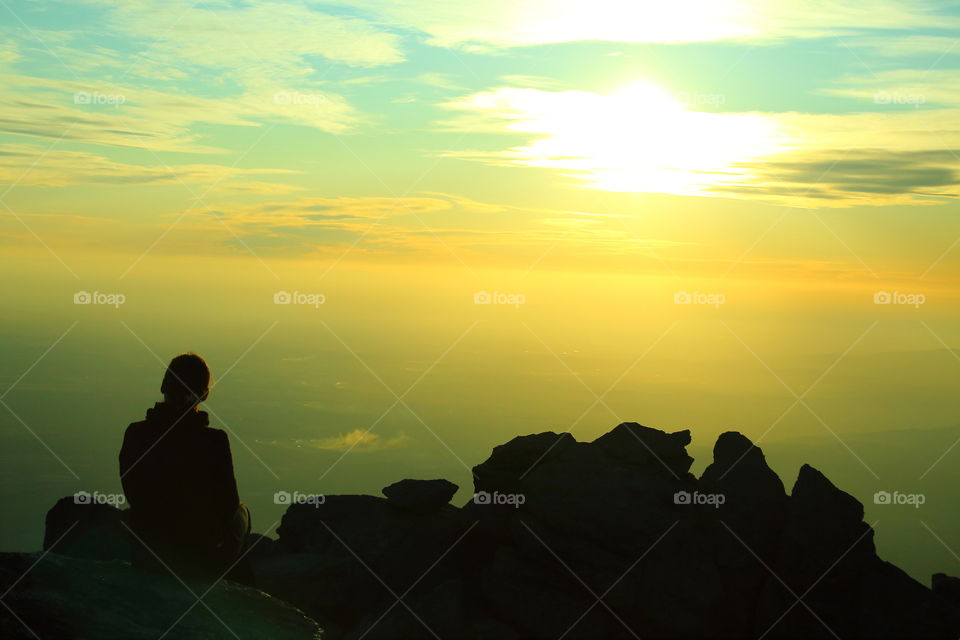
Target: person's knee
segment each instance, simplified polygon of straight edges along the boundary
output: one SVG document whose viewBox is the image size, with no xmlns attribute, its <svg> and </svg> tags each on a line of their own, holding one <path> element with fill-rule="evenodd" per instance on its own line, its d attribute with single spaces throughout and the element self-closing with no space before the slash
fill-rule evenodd
<svg viewBox="0 0 960 640">
<path fill-rule="evenodd" d="M 238 519 L 243 523 L 243 527 L 246 531 L 248 535 L 251 530 L 252 517 L 249 509 L 247 505 L 241 502 L 238 508 Z"/>
</svg>

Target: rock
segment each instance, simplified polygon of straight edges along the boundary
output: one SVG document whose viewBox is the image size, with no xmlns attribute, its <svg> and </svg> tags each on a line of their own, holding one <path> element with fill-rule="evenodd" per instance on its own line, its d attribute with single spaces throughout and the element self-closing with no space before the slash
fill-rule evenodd
<svg viewBox="0 0 960 640">
<path fill-rule="evenodd" d="M 814 520 L 818 520 L 834 525 L 834 529 L 854 529 L 849 533 L 861 534 L 864 528 L 862 521 L 864 511 L 861 503 L 851 495 L 837 488 L 820 472 L 809 465 L 805 463 L 801 468 L 791 494 L 791 508 Z"/>
<path fill-rule="evenodd" d="M 854 607 L 843 612 L 844 618 L 856 618 L 855 636 L 865 638 L 892 639 L 907 638 L 931 638 L 956 637 L 955 629 L 960 628 L 960 610 L 954 602 L 953 606 L 946 605 L 927 588 L 890 563 L 881 560 L 874 555 L 866 563 L 866 569 L 859 581 L 860 591 Z"/>
<path fill-rule="evenodd" d="M 713 462 L 707 466 L 700 478 L 701 482 L 729 493 L 745 497 L 750 495 L 750 502 L 762 501 L 766 503 L 785 503 L 786 495 L 782 481 L 767 465 L 763 451 L 739 432 L 725 432 L 720 435 L 715 445 Z M 732 494 L 726 504 L 733 506 L 737 505 Z"/>
<path fill-rule="evenodd" d="M 197 599 L 207 589 L 207 585 L 192 582 L 185 585 L 173 577 L 140 572 L 119 561 L 103 562 L 69 557 L 51 553 L 0 553 L 0 587 L 6 607 L 0 610 L 0 636 L 9 640 L 33 638 L 96 638 L 100 640 L 125 640 L 154 639 L 164 636 L 181 640 L 235 639 L 315 640 L 323 637 L 319 625 L 297 609 L 264 593 L 229 582 L 222 582 L 211 589 L 197 605 Z"/>
<path fill-rule="evenodd" d="M 934 593 L 947 600 L 960 605 L 960 578 L 947 575 L 943 573 L 935 573 L 932 577 L 931 586 Z"/>
<path fill-rule="evenodd" d="M 778 554 L 773 566 L 775 572 L 760 600 L 756 630 L 759 635 L 774 625 L 780 634 L 818 638 L 836 634 L 842 637 L 856 637 L 860 594 L 875 563 L 879 563 L 874 550 L 872 529 L 863 521 L 863 506 L 855 498 L 837 488 L 821 473 L 809 465 L 802 465 L 792 491 Z M 804 601 L 810 609 L 802 606 L 787 609 L 797 599 L 779 584 L 779 580 L 786 582 L 797 595 L 805 593 Z"/>
<path fill-rule="evenodd" d="M 713 511 L 716 523 L 713 541 L 716 552 L 715 563 L 722 581 L 723 612 L 726 626 L 735 634 L 750 635 L 755 625 L 754 611 L 738 605 L 743 602 L 756 602 L 772 576 L 765 566 L 773 565 L 779 552 L 788 499 L 781 480 L 768 466 L 762 450 L 739 432 L 725 432 L 719 436 L 714 447 L 712 463 L 707 466 L 700 478 L 701 492 L 722 497 L 722 503 Z"/>
<path fill-rule="evenodd" d="M 685 447 L 692 441 L 689 430 L 668 433 L 635 423 L 622 423 L 609 432 L 592 441 L 594 445 L 610 457 L 634 464 L 652 466 L 650 462 L 656 462 L 676 477 L 687 473 L 694 459 L 686 453 Z"/>
<path fill-rule="evenodd" d="M 758 638 L 957 638 L 960 634 L 960 580 L 937 574 L 932 591 L 877 555 L 861 503 L 808 464 L 802 467 L 790 494 L 767 464 L 762 450 L 739 432 L 722 433 L 713 448 L 713 459 L 699 479 L 690 474 L 689 431 L 668 432 L 625 422 L 591 442 L 578 442 L 571 434 L 549 432 L 517 437 L 493 449 L 489 458 L 473 468 L 475 497 L 460 508 L 447 504 L 458 487 L 444 480 L 405 480 L 384 488 L 385 498 L 366 495 L 328 495 L 323 503 L 290 505 L 274 540 L 254 534 L 249 559 L 257 587 L 295 606 L 320 623 L 331 640 L 365 640 L 402 638 L 513 639 Z M 63 533 L 73 517 L 81 521 L 76 532 L 108 530 L 117 513 L 78 510 L 58 503 L 48 520 L 48 539 Z M 45 629 L 55 638 L 84 623 L 75 609 L 51 603 Z M 72 552 L 105 554 L 96 544 L 73 542 L 73 532 L 62 540 Z M 126 600 L 109 588 L 110 607 Z M 133 624 L 126 609 L 117 614 L 123 625 Z M 40 590 L 53 578 L 38 573 Z M 248 590 L 236 598 L 256 597 L 257 591 Z M 140 626 L 122 637 L 140 637 Z M 285 637 L 271 631 L 262 637 Z"/>
<path fill-rule="evenodd" d="M 59 555 L 96 560 L 117 560 L 130 562 L 140 544 L 125 525 L 130 510 L 120 510 L 110 505 L 89 502 L 77 503 L 72 495 L 59 500 L 46 514 L 43 550 L 55 550 Z M 247 542 L 249 553 L 233 567 L 228 577 L 254 587 L 250 573 L 249 562 L 257 558 L 277 553 L 278 542 L 257 533 L 251 533 Z"/>
<path fill-rule="evenodd" d="M 517 487 L 534 468 L 548 460 L 561 457 L 576 445 L 576 441 L 570 433 L 543 432 L 542 433 L 516 437 L 504 444 L 495 447 L 487 460 L 473 468 L 475 492 L 492 491 L 497 489 L 506 490 Z"/>
<path fill-rule="evenodd" d="M 320 621 L 331 637 L 348 638 L 361 636 L 372 626 L 367 638 L 380 637 L 432 637 L 406 608 L 396 603 L 396 597 L 407 592 L 410 600 L 443 594 L 437 585 L 460 579 L 459 554 L 452 552 L 468 527 L 453 506 L 428 512 L 399 509 L 387 499 L 371 496 L 342 496 L 332 495 L 321 504 L 299 504 L 289 507 L 278 530 L 281 553 L 254 559 L 254 573 L 259 587 L 300 607 Z M 433 611 L 422 605 L 415 609 L 419 617 L 429 621 L 445 611 Z M 449 620 L 431 625 L 450 630 Z M 447 633 L 444 637 L 461 637 L 459 633 Z"/>
<path fill-rule="evenodd" d="M 351 547 L 364 557 L 380 554 L 388 550 L 391 542 L 391 529 L 399 516 L 396 509 L 392 508 L 384 498 L 366 495 L 326 495 L 323 503 L 315 504 L 308 503 L 291 505 L 284 514 L 277 530 L 279 544 L 285 553 L 325 553 L 329 550 L 336 551 L 343 548 L 342 540 L 349 540 Z"/>
<path fill-rule="evenodd" d="M 76 502 L 74 495 L 61 498 L 46 514 L 43 550 L 50 550 L 55 544 L 57 553 L 78 557 L 100 560 L 130 560 L 131 554 L 129 531 L 123 526 L 127 511 L 123 511 L 111 505 L 88 502 Z"/>
<path fill-rule="evenodd" d="M 429 512 L 442 508 L 448 504 L 459 488 L 457 485 L 444 479 L 428 480 L 405 479 L 390 485 L 382 489 L 390 504 L 404 510 L 418 512 Z"/>
<path fill-rule="evenodd" d="M 246 558 L 252 561 L 261 558 L 265 558 L 274 556 L 283 552 L 278 541 L 258 533 L 251 533 L 247 539 L 247 549 Z"/>
</svg>

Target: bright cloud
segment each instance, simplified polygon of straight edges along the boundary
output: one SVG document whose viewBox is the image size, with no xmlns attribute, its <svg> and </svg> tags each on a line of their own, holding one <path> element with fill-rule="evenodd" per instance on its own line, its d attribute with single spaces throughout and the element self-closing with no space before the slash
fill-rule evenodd
<svg viewBox="0 0 960 640">
<path fill-rule="evenodd" d="M 576 177 L 601 190 L 701 195 L 712 185 L 740 183 L 751 178 L 742 165 L 777 153 L 788 143 L 774 119 L 758 114 L 719 114 L 690 110 L 669 94 L 650 84 L 639 82 L 607 95 L 578 91 L 546 91 L 534 89 L 501 88 L 472 95 L 447 105 L 451 109 L 468 112 L 466 118 L 449 121 L 448 126 L 469 130 L 479 124 L 490 130 L 502 130 L 531 135 L 531 142 L 498 152 L 453 152 L 458 156 L 489 162 L 558 169 L 566 175 Z"/>
<path fill-rule="evenodd" d="M 657 88 L 640 82 L 606 95 L 577 91 L 551 91 L 505 87 L 477 93 L 445 105 L 459 114 L 446 123 L 453 129 L 521 134 L 528 141 L 505 149 L 451 152 L 447 155 L 498 165 L 551 168 L 598 190 L 760 198 L 794 205 L 816 207 L 891 204 L 954 196 L 958 192 L 960 160 L 949 151 L 960 142 L 956 111 L 894 110 L 846 114 L 754 113 L 707 112 L 694 110 Z"/>
</svg>

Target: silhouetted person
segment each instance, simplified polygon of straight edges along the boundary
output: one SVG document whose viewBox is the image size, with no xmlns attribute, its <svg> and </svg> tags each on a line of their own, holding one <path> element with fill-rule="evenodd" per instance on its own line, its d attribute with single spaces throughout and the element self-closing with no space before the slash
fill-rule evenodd
<svg viewBox="0 0 960 640">
<path fill-rule="evenodd" d="M 134 542 L 136 563 L 149 569 L 165 571 L 153 556 L 154 553 L 179 576 L 220 577 L 238 559 L 250 530 L 250 513 L 239 501 L 228 437 L 224 431 L 208 427 L 208 414 L 197 409 L 209 394 L 210 373 L 205 361 L 197 354 L 187 353 L 175 357 L 169 364 L 161 385 L 164 401 L 147 410 L 146 419 L 128 425 L 119 458 L 121 481 L 131 509 L 131 528 L 150 550 Z"/>
</svg>

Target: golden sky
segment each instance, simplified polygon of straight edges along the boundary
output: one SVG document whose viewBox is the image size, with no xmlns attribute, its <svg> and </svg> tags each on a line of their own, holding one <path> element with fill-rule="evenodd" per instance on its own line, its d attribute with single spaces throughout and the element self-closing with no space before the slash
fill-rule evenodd
<svg viewBox="0 0 960 640">
<path fill-rule="evenodd" d="M 231 431 L 241 484 L 253 504 L 280 488 L 375 492 L 401 476 L 448 476 L 469 487 L 469 467 L 513 435 L 552 429 L 590 440 L 625 418 L 664 428 L 692 428 L 701 466 L 717 433 L 735 427 L 753 439 L 812 452 L 838 484 L 868 494 L 914 483 L 955 505 L 950 476 L 960 377 L 960 217 L 960 13 L 955 3 L 925 0 L 676 0 L 661 2 L 610 0 L 389 0 L 315 2 L 206 0 L 50 1 L 3 0 L 0 4 L 0 246 L 3 346 L 0 434 L 17 482 L 40 482 L 43 507 L 70 491 L 114 483 L 116 431 L 154 401 L 165 358 L 189 348 L 207 355 L 223 384 L 206 404 Z M 901 534 L 918 553 L 903 559 L 920 574 L 954 559 L 920 530 Z M 880 447 L 870 433 L 927 428 L 929 449 L 910 450 L 902 433 Z M 927 522 L 938 531 L 960 531 L 956 518 L 944 512 Z M 784 453 L 778 468 L 789 487 L 800 460 Z M 14 482 L 0 496 L 33 511 Z M 78 445 L 78 434 L 90 435 L 102 448 Z"/>
</svg>

